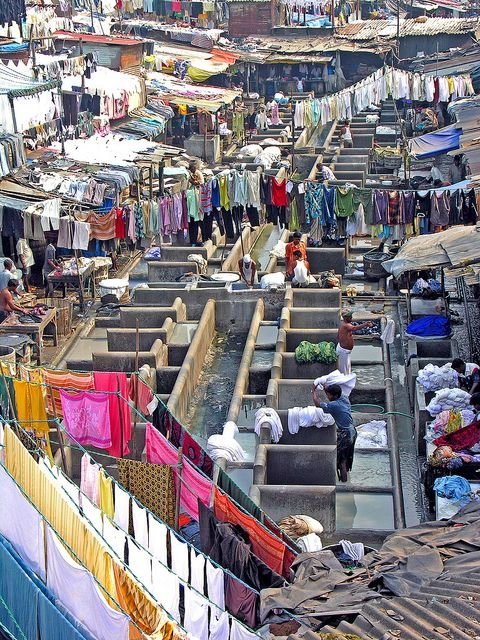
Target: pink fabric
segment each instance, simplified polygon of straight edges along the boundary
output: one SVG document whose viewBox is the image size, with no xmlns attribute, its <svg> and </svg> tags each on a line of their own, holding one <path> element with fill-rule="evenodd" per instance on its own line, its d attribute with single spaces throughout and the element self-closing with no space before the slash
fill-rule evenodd
<svg viewBox="0 0 480 640">
<path fill-rule="evenodd" d="M 104 373 L 94 372 L 94 379 L 95 389 L 98 391 L 108 392 L 111 430 L 111 445 L 108 451 L 111 456 L 120 457 L 130 454 L 129 443 L 131 436 L 131 418 L 130 407 L 128 403 L 129 393 L 126 373 Z M 123 452 L 121 444 L 123 440 Z"/>
<path fill-rule="evenodd" d="M 60 389 L 60 395 L 64 422 L 67 433 L 78 442 L 83 445 L 91 445 L 99 448 L 106 449 L 110 447 L 112 443 L 109 407 L 109 395 L 101 393 L 93 393 L 88 391 L 73 393 Z"/>
<path fill-rule="evenodd" d="M 85 453 L 81 460 L 81 480 L 80 489 L 96 506 L 100 506 L 99 486 L 100 478 L 99 480 L 100 470 L 100 466 L 93 462 L 89 455 Z"/>
<path fill-rule="evenodd" d="M 204 505 L 209 506 L 213 484 L 211 480 L 205 477 L 191 465 L 185 457 L 183 458 L 181 496 L 181 506 L 185 512 L 198 521 L 198 498 Z M 177 473 L 178 451 L 160 432 L 155 429 L 151 423 L 147 423 L 146 428 L 146 450 L 147 462 L 154 464 L 166 464 L 173 467 L 176 483 L 178 482 Z"/>
</svg>

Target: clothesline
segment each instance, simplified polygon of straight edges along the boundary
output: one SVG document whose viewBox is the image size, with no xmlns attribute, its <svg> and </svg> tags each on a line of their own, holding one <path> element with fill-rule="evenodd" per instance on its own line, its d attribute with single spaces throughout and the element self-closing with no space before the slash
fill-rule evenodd
<svg viewBox="0 0 480 640">
<path fill-rule="evenodd" d="M 148 421 L 148 417 L 143 414 L 136 406 L 134 401 L 130 398 L 125 398 L 119 391 L 105 392 L 94 389 L 88 389 L 89 393 L 98 394 L 107 394 L 116 396 L 130 407 L 142 421 Z M 295 553 L 299 552 L 292 546 L 290 538 L 282 539 L 275 532 L 270 530 L 259 520 L 255 518 L 262 526 L 266 530 L 279 541 L 286 545 L 289 550 Z M 133 372 L 132 375 L 136 375 L 142 383 L 147 385 L 152 395 L 163 408 L 167 412 L 171 415 L 171 413 L 167 406 L 157 394 L 153 392 L 147 383 L 141 377 L 140 372 Z M 60 390 L 64 387 L 57 387 L 53 384 L 48 384 L 44 382 L 32 381 L 28 381 L 29 383 L 43 388 L 49 391 L 51 389 Z M 197 472 L 204 478 L 211 481 L 211 478 L 197 465 L 187 457 L 188 461 Z M 229 495 L 229 499 L 244 513 L 249 516 L 253 516 L 246 509 L 235 500 L 235 498 Z M 25 367 L 26 372 L 30 369 L 45 371 L 48 370 L 43 367 Z M 191 491 L 196 491 L 183 480 L 182 481 L 186 487 Z M 241 493 L 245 492 L 232 480 L 231 481 Z M 64 390 L 69 391 L 74 393 L 79 391 L 72 388 L 65 388 Z M 69 370 L 70 373 L 94 373 L 92 372 L 82 372 Z M 69 438 L 78 443 L 73 437 L 66 432 Z M 183 425 L 177 421 L 183 430 L 188 432 Z M 273 523 L 269 517 L 263 512 L 264 517 Z M 9 376 L 3 376 L 7 379 L 13 380 L 15 379 Z M 216 462 L 212 461 L 219 470 L 220 468 Z M 223 494 L 228 495 L 228 492 L 221 490 Z M 64 430 L 63 424 L 61 427 Z"/>
<path fill-rule="evenodd" d="M 132 542 L 137 546 L 152 559 L 158 562 L 170 573 L 176 577 L 182 585 L 187 586 L 202 598 L 208 601 L 209 605 L 218 609 L 218 605 L 211 600 L 192 585 L 176 573 L 157 557 L 139 541 L 127 532 L 120 529 L 116 523 L 112 522 L 113 526 L 124 534 L 127 540 Z M 133 573 L 129 566 L 118 555 L 111 545 L 103 536 L 103 532 L 99 531 L 93 521 L 92 521 L 83 510 L 83 517 L 100 537 L 119 562 L 133 575 L 135 579 L 152 598 L 156 601 L 155 597 L 143 583 L 140 578 Z M 174 535 L 178 538 L 178 534 L 168 524 L 160 519 L 146 507 L 132 494 L 112 476 L 106 472 L 103 466 L 106 475 L 112 482 L 115 486 L 119 486 L 129 497 L 132 500 L 152 518 L 161 524 L 165 526 L 170 535 Z M 180 540 L 188 546 L 189 550 L 193 550 L 197 555 L 201 555 L 213 565 L 216 569 L 221 569 L 224 574 L 229 576 L 257 595 L 259 595 L 258 591 L 244 582 L 228 570 L 222 567 L 203 552 L 196 549 L 192 544 L 185 540 Z M 48 463 L 48 459 L 43 450 L 37 448 L 33 451 L 42 457 L 49 472 L 55 481 L 56 477 Z M 90 499 L 60 468 L 59 471 L 68 483 L 83 496 L 88 500 Z M 243 623 L 234 616 L 227 612 L 229 617 L 261 639 L 262 636 L 255 631 L 250 629 Z M 92 454 L 82 447 L 80 443 L 76 442 L 76 448 L 93 461 L 94 461 Z M 75 508 L 79 508 L 68 491 L 64 491 L 65 494 L 72 503 Z M 21 429 L 29 438 L 33 440 L 30 435 L 19 423 L 15 421 L 17 428 Z M 58 419 L 54 419 L 61 430 L 69 437 L 62 424 Z M 183 629 L 183 627 L 165 610 L 169 618 Z M 70 548 L 57 531 L 52 527 L 55 532 L 65 544 L 70 550 Z M 116 605 L 116 600 L 110 596 Z M 12 478 L 17 485 L 16 480 Z"/>
<path fill-rule="evenodd" d="M 26 492 L 9 471 L 2 460 L 0 460 L 0 466 L 10 478 L 26 500 L 35 510 L 39 515 L 42 520 L 55 534 L 65 546 L 79 565 L 80 565 L 89 572 L 97 586 L 107 598 L 111 600 L 119 610 L 126 616 L 143 638 L 147 639 L 148 637 L 140 627 L 122 607 L 114 595 L 109 592 L 101 582 L 97 578 L 86 566 L 73 549 L 37 506 Z M 94 526 L 85 515 L 81 516 L 94 528 Z M 165 612 L 175 625 L 181 626 L 175 621 Z M 2 444 L 0 449 L 4 449 L 6 445 Z M 128 570 L 125 564 L 122 563 L 123 567 Z M 105 544 L 111 549 L 108 543 Z M 0 428 L 3 430 L 1 423 Z"/>
<path fill-rule="evenodd" d="M 55 417 L 47 419 L 47 422 L 55 424 L 70 440 L 74 442 L 76 447 L 85 454 L 89 455 L 92 460 L 96 460 L 94 456 L 100 455 L 105 456 L 108 454 L 93 454 L 85 449 L 65 428 L 60 419 Z M 134 410 L 139 418 L 143 421 L 148 420 L 134 405 L 130 399 L 128 400 L 122 396 L 119 392 L 103 392 L 92 389 L 88 392 L 99 394 L 104 394 L 117 395 L 122 400 L 128 404 L 130 408 Z M 124 487 L 112 476 L 108 474 L 112 481 L 116 485 L 120 486 L 138 505 L 144 507 L 139 500 Z M 228 570 L 215 563 L 217 568 L 221 568 L 224 572 L 238 580 L 245 586 L 256 593 L 258 593 L 255 589 L 247 585 Z M 196 489 L 189 484 L 180 474 L 178 478 L 183 485 L 195 496 Z M 33 381 L 28 383 L 30 384 L 42 387 L 48 390 L 53 389 L 61 389 L 53 385 L 49 385 L 39 382 Z M 206 479 L 212 481 L 204 472 L 204 471 L 187 458 L 188 462 L 194 467 L 194 469 Z M 24 430 L 16 418 L 3 421 L 7 423 L 14 423 Z M 242 506 L 237 503 L 233 497 L 229 496 L 234 504 L 245 513 L 249 515 Z M 22 420 L 22 422 L 31 422 L 29 423 L 45 422 L 41 420 Z M 118 460 L 118 456 L 106 456 L 114 460 Z M 269 532 L 280 541 L 285 542 L 281 540 L 273 532 Z M 162 521 L 163 524 L 173 531 L 167 523 Z M 69 389 L 65 390 L 75 393 L 75 390 Z M 13 380 L 10 376 L 4 376 L 8 379 Z M 34 367 L 37 369 L 42 369 L 42 367 Z M 158 521 L 157 516 L 153 515 Z M 43 455 L 46 452 L 42 451 Z M 207 558 L 208 556 L 202 553 Z M 155 398 L 156 396 L 152 393 Z"/>
</svg>

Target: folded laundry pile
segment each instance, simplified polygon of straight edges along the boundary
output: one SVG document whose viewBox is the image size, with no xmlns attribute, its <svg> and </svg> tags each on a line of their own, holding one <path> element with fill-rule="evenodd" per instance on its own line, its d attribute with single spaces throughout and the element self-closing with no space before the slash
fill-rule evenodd
<svg viewBox="0 0 480 640">
<path fill-rule="evenodd" d="M 435 391 L 447 388 L 453 388 L 458 387 L 458 373 L 452 368 L 450 364 L 439 367 L 433 364 L 429 364 L 418 372 L 417 382 L 427 391 Z"/>
<path fill-rule="evenodd" d="M 471 397 L 469 393 L 460 389 L 443 389 L 438 391 L 437 391 L 434 397 L 427 406 L 427 410 L 432 416 L 436 416 L 443 411 L 455 408 L 464 409 L 469 407 L 470 399 Z"/>
</svg>

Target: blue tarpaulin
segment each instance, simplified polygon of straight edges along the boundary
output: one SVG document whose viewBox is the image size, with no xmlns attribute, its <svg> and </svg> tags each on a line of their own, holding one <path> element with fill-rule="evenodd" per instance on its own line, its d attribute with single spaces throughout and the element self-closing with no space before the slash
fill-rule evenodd
<svg viewBox="0 0 480 640">
<path fill-rule="evenodd" d="M 462 129 L 456 126 L 449 126 L 434 132 L 425 134 L 410 140 L 410 154 L 416 158 L 421 159 L 432 157 L 454 150 L 459 149 L 460 145 L 460 137 L 462 134 Z"/>
</svg>

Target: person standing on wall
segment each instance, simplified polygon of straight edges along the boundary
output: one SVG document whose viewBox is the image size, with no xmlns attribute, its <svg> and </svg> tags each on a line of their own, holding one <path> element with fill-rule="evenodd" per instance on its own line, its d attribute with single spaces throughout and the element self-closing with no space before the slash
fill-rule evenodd
<svg viewBox="0 0 480 640">
<path fill-rule="evenodd" d="M 368 321 L 357 325 L 352 325 L 352 320 L 353 316 L 351 310 L 345 309 L 341 315 L 341 320 L 337 336 L 338 343 L 336 348 L 336 352 L 338 357 L 338 370 L 344 374 L 351 374 L 351 362 L 350 358 L 354 345 L 354 338 L 353 333 L 362 329 L 373 326 L 373 323 Z"/>
</svg>

